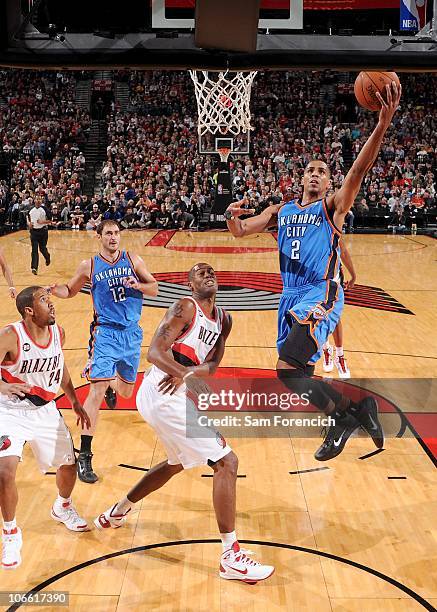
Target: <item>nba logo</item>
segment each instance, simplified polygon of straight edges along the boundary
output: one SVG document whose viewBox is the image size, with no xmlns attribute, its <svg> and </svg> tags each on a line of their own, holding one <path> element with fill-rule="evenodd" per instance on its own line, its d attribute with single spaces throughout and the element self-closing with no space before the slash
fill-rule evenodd
<svg viewBox="0 0 437 612">
<path fill-rule="evenodd" d="M 427 0 L 401 0 L 400 9 L 400 30 L 409 31 L 417 31 L 423 28 L 426 22 L 426 4 Z"/>
</svg>

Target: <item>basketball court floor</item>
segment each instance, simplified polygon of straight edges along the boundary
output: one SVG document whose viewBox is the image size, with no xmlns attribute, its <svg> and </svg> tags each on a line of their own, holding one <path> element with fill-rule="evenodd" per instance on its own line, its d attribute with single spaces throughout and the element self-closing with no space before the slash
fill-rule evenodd
<svg viewBox="0 0 437 612">
<path fill-rule="evenodd" d="M 437 242 L 430 237 L 357 235 L 345 237 L 357 271 L 357 286 L 348 294 L 343 318 L 346 354 L 355 386 L 369 387 L 379 392 L 383 424 L 390 435 L 382 452 L 376 453 L 370 438 L 352 438 L 339 458 L 321 465 L 312 457 L 321 437 L 242 437 L 228 440 L 239 456 L 237 535 L 262 561 L 277 566 L 272 578 L 255 586 L 218 579 L 220 547 L 211 498 L 212 482 L 210 468 L 192 470 L 175 477 L 163 488 L 138 504 L 124 529 L 74 534 L 50 519 L 50 507 L 55 494 L 55 475 L 40 475 L 28 448 L 18 472 L 19 504 L 17 519 L 24 532 L 23 563 L 15 572 L 0 572 L 0 591 L 69 591 L 71 610 L 100 612 L 161 610 L 194 611 L 229 610 L 315 612 L 404 612 L 436 609 L 437 599 L 435 530 L 437 430 L 436 422 L 437 338 L 435 315 L 437 308 Z M 144 344 L 141 371 L 147 369 L 146 355 L 148 343 L 167 305 L 185 292 L 186 272 L 198 261 L 210 262 L 217 271 L 220 284 L 219 303 L 232 311 L 234 323 L 222 364 L 221 376 L 273 376 L 276 359 L 276 308 L 280 290 L 275 235 L 269 233 L 237 241 L 226 232 L 199 233 L 144 231 L 122 233 L 122 247 L 140 254 L 160 282 L 160 296 L 143 309 Z M 72 497 L 81 514 L 91 523 L 95 517 L 124 494 L 150 466 L 164 459 L 163 450 L 150 428 L 142 420 L 130 399 L 114 411 L 102 411 L 94 445 L 94 466 L 101 479 L 94 486 L 78 482 Z M 38 278 L 30 274 L 30 244 L 27 231 L 1 237 L 0 242 L 13 269 L 17 290 L 36 283 L 46 285 L 70 279 L 81 259 L 92 256 L 99 247 L 93 233 L 50 232 L 49 243 L 52 259 L 51 267 L 40 266 Z M 55 300 L 57 320 L 66 330 L 65 358 L 81 398 L 87 394 L 81 374 L 86 358 L 92 307 L 89 294 L 82 293 L 71 300 Z M 1 325 L 19 319 L 2 278 Z M 80 437 L 69 409 L 62 409 L 77 445 Z M 17 610 L 3 601 L 2 609 Z M 41 606 L 45 610 L 66 608 Z M 62 397 L 58 406 L 67 406 Z"/>
</svg>

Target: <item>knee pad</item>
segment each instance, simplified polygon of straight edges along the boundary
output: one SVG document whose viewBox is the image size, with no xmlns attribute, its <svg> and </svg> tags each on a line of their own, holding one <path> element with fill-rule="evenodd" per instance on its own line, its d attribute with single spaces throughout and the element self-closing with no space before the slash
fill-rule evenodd
<svg viewBox="0 0 437 612">
<path fill-rule="evenodd" d="M 332 399 L 336 404 L 336 400 L 341 399 L 342 396 L 335 391 L 331 389 L 329 385 L 323 381 L 308 377 L 305 373 L 305 368 L 299 369 L 278 369 L 277 372 L 278 379 L 291 391 L 301 396 L 306 393 L 310 402 L 321 411 L 325 412 Z M 333 395 L 337 396 L 334 399 Z"/>
<path fill-rule="evenodd" d="M 294 321 L 290 331 L 285 341 L 279 351 L 279 359 L 299 369 L 304 370 L 310 358 L 319 350 L 316 342 L 310 333 L 310 324 L 301 324 Z"/>
</svg>

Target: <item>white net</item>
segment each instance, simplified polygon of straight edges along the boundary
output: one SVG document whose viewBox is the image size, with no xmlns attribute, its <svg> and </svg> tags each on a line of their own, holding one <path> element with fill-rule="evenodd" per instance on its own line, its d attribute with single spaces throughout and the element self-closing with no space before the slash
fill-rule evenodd
<svg viewBox="0 0 437 612">
<path fill-rule="evenodd" d="M 220 132 L 236 136 L 242 132 L 247 132 L 253 129 L 251 125 L 250 100 L 252 84 L 257 73 L 256 71 L 246 72 L 219 72 L 197 71 L 191 70 L 190 75 L 194 83 L 198 110 L 198 132 L 200 137 L 208 133 L 215 133 Z"/>
</svg>

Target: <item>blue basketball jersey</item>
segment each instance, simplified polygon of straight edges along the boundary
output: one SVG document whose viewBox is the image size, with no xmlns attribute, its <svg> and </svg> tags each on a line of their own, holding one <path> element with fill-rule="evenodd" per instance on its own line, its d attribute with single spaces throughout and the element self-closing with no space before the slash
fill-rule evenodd
<svg viewBox="0 0 437 612">
<path fill-rule="evenodd" d="M 118 259 L 112 263 L 104 259 L 100 254 L 93 257 L 92 261 L 91 284 L 91 292 L 93 300 L 96 325 L 112 325 L 116 327 L 129 327 L 138 324 L 141 315 L 143 296 L 140 291 L 126 287 L 123 282 L 129 277 L 137 278 L 132 262 L 127 252 L 121 251 Z"/>
<path fill-rule="evenodd" d="M 320 200 L 302 206 L 298 200 L 293 200 L 283 205 L 278 214 L 278 242 L 281 274 L 284 288 L 291 288 L 311 284 L 315 284 L 323 280 L 332 279 L 337 275 L 340 258 L 340 251 L 339 246 L 340 234 L 328 216 L 325 200 Z"/>
</svg>

